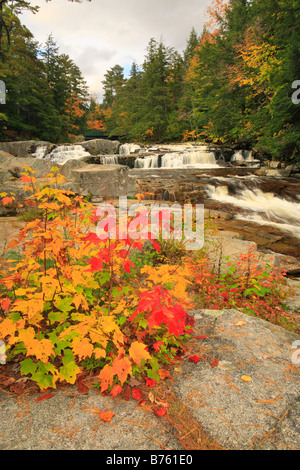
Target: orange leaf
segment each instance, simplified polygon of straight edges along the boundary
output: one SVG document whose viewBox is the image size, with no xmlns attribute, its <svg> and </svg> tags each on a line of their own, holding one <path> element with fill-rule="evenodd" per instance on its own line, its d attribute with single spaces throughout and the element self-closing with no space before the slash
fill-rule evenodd
<svg viewBox="0 0 300 470">
<path fill-rule="evenodd" d="M 152 358 L 146 349 L 146 345 L 142 343 L 136 341 L 131 344 L 129 351 L 129 353 L 130 357 L 139 365 L 141 365 L 141 361 L 142 359 L 147 360 Z"/>
<path fill-rule="evenodd" d="M 105 411 L 99 410 L 98 412 L 99 418 L 105 422 L 110 423 L 110 422 L 115 415 L 116 414 L 110 411 L 111 410 Z"/>
<path fill-rule="evenodd" d="M 113 374 L 118 376 L 119 380 L 123 384 L 127 378 L 128 374 L 132 375 L 132 368 L 130 360 L 126 357 L 122 357 L 124 358 L 116 358 L 113 363 Z"/>
<path fill-rule="evenodd" d="M 56 395 L 55 393 L 51 393 L 49 394 L 45 394 L 36 399 L 35 402 L 38 402 L 43 401 L 52 397 Z"/>
<path fill-rule="evenodd" d="M 11 197 L 6 197 L 2 199 L 2 203 L 4 206 L 8 204 L 11 204 L 13 200 L 13 198 Z"/>
<path fill-rule="evenodd" d="M 170 372 L 164 369 L 159 369 L 158 372 L 159 375 L 161 380 L 164 380 L 166 378 L 171 378 Z"/>
<path fill-rule="evenodd" d="M 101 392 L 103 392 L 107 390 L 109 386 L 111 386 L 113 382 L 113 379 L 114 375 L 112 366 L 111 366 L 108 364 L 106 364 L 101 371 L 99 375 L 99 377 L 101 381 Z"/>
<path fill-rule="evenodd" d="M 4 310 L 8 310 L 11 302 L 10 301 L 9 299 L 1 299 L 1 306 Z"/>
</svg>

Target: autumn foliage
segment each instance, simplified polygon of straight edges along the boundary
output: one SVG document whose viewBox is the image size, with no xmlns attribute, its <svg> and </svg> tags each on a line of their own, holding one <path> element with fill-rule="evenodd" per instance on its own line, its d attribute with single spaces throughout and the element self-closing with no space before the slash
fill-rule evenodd
<svg viewBox="0 0 300 470">
<path fill-rule="evenodd" d="M 177 292 L 172 288 L 180 281 L 180 273 L 174 278 L 167 268 L 156 277 L 150 265 L 144 272 L 145 283 L 135 286 L 134 276 L 129 277 L 134 264 L 130 259 L 131 253 L 144 250 L 140 240 L 100 240 L 93 231 L 97 220 L 93 206 L 71 192 L 57 189 L 63 178 L 55 168 L 49 176 L 50 185 L 39 189 L 32 170 L 27 169 L 24 176 L 25 188 L 33 193 L 27 200 L 42 213 L 41 217 L 27 223 L 20 232 L 17 240 L 11 243 L 10 248 L 22 244 L 24 256 L 17 262 L 11 261 L 9 270 L 1 278 L 1 313 L 0 336 L 7 344 L 7 360 L 19 360 L 22 374 L 30 377 L 42 390 L 56 387 L 59 382 L 74 384 L 78 375 L 85 369 L 94 371 L 93 382 L 101 391 L 115 396 L 121 392 L 125 383 L 133 376 L 146 378 L 155 382 L 160 380 L 159 372 L 164 365 L 173 361 L 184 347 L 184 342 L 191 330 L 192 320 L 181 305 L 182 289 Z"/>
<path fill-rule="evenodd" d="M 21 374 L 27 376 L 43 390 L 56 387 L 61 383 L 77 384 L 80 390 L 86 391 L 82 376 L 89 373 L 89 383 L 114 397 L 124 392 L 125 400 L 129 395 L 142 402 L 143 394 L 137 383 L 151 388 L 170 374 L 166 367 L 175 363 L 188 351 L 187 342 L 193 332 L 194 319 L 186 312 L 194 308 L 222 309 L 234 308 L 292 329 L 284 307 L 284 300 L 288 293 L 283 287 L 283 272 L 271 266 L 261 266 L 255 252 L 251 250 L 240 257 L 239 262 L 213 266 L 204 248 L 198 252 L 186 252 L 183 241 L 165 240 L 160 235 L 157 241 L 149 239 L 150 247 L 141 239 L 100 239 L 94 230 L 99 221 L 93 206 L 72 192 L 58 189 L 64 179 L 57 168 L 53 168 L 46 187 L 39 187 L 32 170 L 28 167 L 23 173 L 24 190 L 32 192 L 24 203 L 40 215 L 21 228 L 17 240 L 10 243 L 10 251 L 17 245 L 22 247 L 22 256 L 17 259 L 7 259 L 8 267 L 0 273 L 0 339 L 5 342 L 7 362 L 19 362 Z M 2 205 L 16 204 L 15 198 L 2 193 Z M 188 361 L 196 363 L 205 358 L 191 355 Z M 210 364 L 214 368 L 218 364 L 215 358 Z M 196 338 L 206 339 L 204 334 Z M 128 217 L 128 226 L 133 221 Z M 165 224 L 162 216 L 160 224 Z M 137 195 L 139 201 L 143 195 Z M 121 227 L 116 227 L 117 234 Z"/>
</svg>

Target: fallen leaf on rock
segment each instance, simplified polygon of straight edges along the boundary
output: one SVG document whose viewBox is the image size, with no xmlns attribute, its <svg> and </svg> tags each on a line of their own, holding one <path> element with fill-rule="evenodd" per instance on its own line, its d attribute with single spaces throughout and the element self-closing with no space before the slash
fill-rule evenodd
<svg viewBox="0 0 300 470">
<path fill-rule="evenodd" d="M 196 355 L 195 356 L 189 357 L 188 360 L 189 362 L 196 363 L 202 359 L 203 358 Z"/>
<path fill-rule="evenodd" d="M 205 335 L 199 335 L 194 337 L 196 338 L 194 339 L 205 339 L 208 337 Z"/>
<path fill-rule="evenodd" d="M 96 416 L 101 420 L 107 423 L 111 423 L 110 422 L 115 415 L 111 410 L 104 411 L 96 407 L 86 407 L 85 410 Z"/>
<path fill-rule="evenodd" d="M 245 382 L 251 382 L 252 380 L 252 378 L 250 376 L 244 375 L 241 377 L 241 381 L 242 380 Z"/>
<path fill-rule="evenodd" d="M 40 402 L 50 398 L 56 395 L 55 393 L 51 393 L 49 394 L 45 394 L 39 397 L 34 401 L 36 402 Z"/>
<path fill-rule="evenodd" d="M 212 361 L 211 366 L 213 368 L 217 366 L 219 362 L 219 359 L 214 359 L 216 360 Z"/>
<path fill-rule="evenodd" d="M 164 416 L 167 410 L 163 407 L 162 406 L 158 407 L 153 407 L 152 409 L 156 415 L 160 416 Z"/>
<path fill-rule="evenodd" d="M 164 369 L 159 369 L 158 372 L 159 375 L 161 380 L 164 380 L 166 378 L 171 378 L 170 372 Z"/>
<path fill-rule="evenodd" d="M 99 410 L 98 414 L 100 419 L 104 421 L 105 422 L 110 423 L 110 422 L 115 415 L 116 414 L 110 411 L 111 410 L 105 411 Z"/>
<path fill-rule="evenodd" d="M 143 393 L 142 393 L 141 389 L 133 388 L 132 391 L 132 398 L 139 400 L 143 397 Z"/>
<path fill-rule="evenodd" d="M 87 394 L 89 392 L 89 388 L 84 384 L 84 380 L 79 380 L 77 383 L 77 391 L 81 394 Z"/>
<path fill-rule="evenodd" d="M 240 321 L 235 324 L 237 326 L 242 326 L 246 324 L 246 322 L 244 321 Z"/>
<path fill-rule="evenodd" d="M 128 384 L 124 389 L 124 397 L 127 402 L 131 397 L 131 388 Z"/>
</svg>

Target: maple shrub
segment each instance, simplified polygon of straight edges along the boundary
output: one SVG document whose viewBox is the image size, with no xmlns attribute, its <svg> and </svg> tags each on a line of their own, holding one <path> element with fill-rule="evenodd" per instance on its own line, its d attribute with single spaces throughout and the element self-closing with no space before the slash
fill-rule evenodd
<svg viewBox="0 0 300 470">
<path fill-rule="evenodd" d="M 137 253 L 143 249 L 143 242 L 139 239 L 112 239 L 100 240 L 94 231 L 97 220 L 94 207 L 76 194 L 59 188 L 64 179 L 57 168 L 52 168 L 44 187 L 39 187 L 33 170 L 26 168 L 21 179 L 26 183 L 24 190 L 32 193 L 25 201 L 25 205 L 34 207 L 39 212 L 39 217 L 26 223 L 9 247 L 22 246 L 22 256 L 15 260 L 7 260 L 9 266 L 0 281 L 0 338 L 5 341 L 7 361 L 19 361 L 21 373 L 37 383 L 41 390 L 56 387 L 59 382 L 75 383 L 78 376 L 88 370 L 93 373 L 90 381 L 104 393 L 110 393 L 114 396 L 120 394 L 125 384 L 132 376 L 143 378 L 152 383 L 160 380 L 163 366 L 179 358 L 192 331 L 193 320 L 184 309 L 190 306 L 186 296 L 187 272 L 185 267 L 164 265 L 159 267 L 141 265 L 138 270 L 140 281 L 129 273 L 136 268 L 133 262 Z M 154 247 L 159 250 L 159 245 L 153 240 Z M 3 204 L 12 202 L 4 199 Z"/>
<path fill-rule="evenodd" d="M 288 296 L 292 294 L 291 290 L 285 285 L 285 272 L 281 269 L 270 264 L 262 264 L 253 245 L 247 252 L 240 255 L 238 260 L 234 262 L 228 257 L 222 257 L 217 267 L 212 264 L 204 253 L 200 256 L 190 257 L 185 261 L 189 269 L 194 301 L 198 308 L 203 308 L 219 310 L 234 308 L 240 310 L 249 315 L 256 316 L 289 329 L 293 330 L 295 325 L 286 310 L 285 301 Z"/>
</svg>

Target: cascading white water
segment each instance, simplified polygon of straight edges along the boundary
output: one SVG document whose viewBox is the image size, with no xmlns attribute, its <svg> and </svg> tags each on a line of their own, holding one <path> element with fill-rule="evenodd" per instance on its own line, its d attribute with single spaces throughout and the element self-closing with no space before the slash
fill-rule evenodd
<svg viewBox="0 0 300 470">
<path fill-rule="evenodd" d="M 122 156 L 126 156 L 136 152 L 137 151 L 141 149 L 141 147 L 137 144 L 130 144 L 126 143 L 128 144 L 122 144 L 119 149 L 119 155 Z"/>
<path fill-rule="evenodd" d="M 233 204 L 252 213 L 245 215 L 238 215 L 237 218 L 242 219 L 251 220 L 261 224 L 269 224 L 287 230 L 292 231 L 294 235 L 300 238 L 300 203 L 283 199 L 269 192 L 264 192 L 257 188 L 253 189 L 244 189 L 235 195 L 230 195 L 227 186 L 217 186 L 207 185 L 207 193 L 209 197 L 222 203 Z"/>
<path fill-rule="evenodd" d="M 137 158 L 135 161 L 135 168 L 145 169 L 150 168 L 157 168 L 159 167 L 158 162 L 159 158 L 158 155 L 150 155 L 152 156 L 147 156 L 143 158 Z"/>
<path fill-rule="evenodd" d="M 216 161 L 214 152 L 208 151 L 204 149 L 189 151 L 177 152 L 173 152 L 167 153 L 161 156 L 161 161 L 159 166 L 159 157 L 157 154 L 146 156 L 142 158 L 137 158 L 135 162 L 135 168 L 145 169 L 150 168 L 157 168 L 159 167 L 168 169 L 169 168 L 214 168 L 218 168 Z"/>
<path fill-rule="evenodd" d="M 47 150 L 48 147 L 46 146 L 39 146 L 36 148 L 36 152 L 31 155 L 38 159 L 43 159 L 45 157 Z"/>
<path fill-rule="evenodd" d="M 196 151 L 188 152 L 183 152 L 179 154 L 173 153 L 167 154 L 162 157 L 162 167 L 169 168 L 177 167 L 207 168 L 217 168 L 218 166 L 216 162 L 215 155 L 213 152 L 209 152 L 205 150 L 200 150 Z"/>
<path fill-rule="evenodd" d="M 45 156 L 45 160 L 49 160 L 61 165 L 65 164 L 69 160 L 78 160 L 86 156 L 91 156 L 89 152 L 88 152 L 80 145 L 62 145 L 57 147 L 50 153 Z"/>
<path fill-rule="evenodd" d="M 106 165 L 113 164 L 117 164 L 119 163 L 119 159 L 117 155 L 111 155 L 109 156 L 105 156 L 101 157 L 102 161 L 102 164 Z"/>
</svg>

